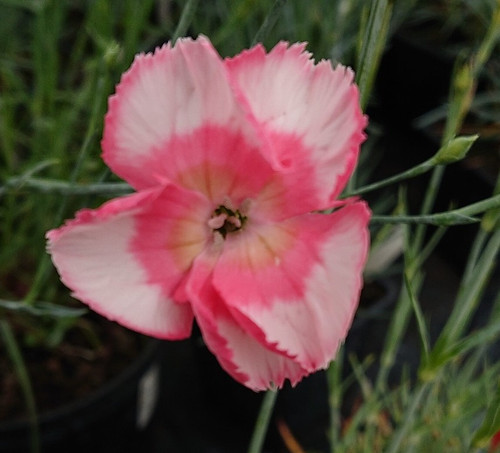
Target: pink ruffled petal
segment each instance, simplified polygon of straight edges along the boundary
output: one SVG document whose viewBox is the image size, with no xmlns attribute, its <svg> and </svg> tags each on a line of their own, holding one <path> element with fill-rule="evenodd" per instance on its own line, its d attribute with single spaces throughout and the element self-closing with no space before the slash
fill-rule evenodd
<svg viewBox="0 0 500 453">
<path fill-rule="evenodd" d="M 344 207 L 332 215 L 309 214 L 276 224 L 250 225 L 238 235 L 227 236 L 224 250 L 214 270 L 213 284 L 238 324 L 262 344 L 297 361 L 308 372 L 323 368 L 334 358 L 339 346 L 344 340 L 353 318 L 362 284 L 362 272 L 368 248 L 369 237 L 367 229 L 370 213 L 364 202 L 358 202 Z"/>
<path fill-rule="evenodd" d="M 270 389 L 272 385 L 281 387 L 287 378 L 294 385 L 309 373 L 293 360 L 281 354 L 274 352 L 257 341 L 236 322 L 210 281 L 212 271 L 218 255 L 216 252 L 208 252 L 198 258 L 192 271 L 186 288 L 205 342 L 207 346 L 216 357 L 223 368 L 235 379 L 255 391 Z"/>
<path fill-rule="evenodd" d="M 225 61 L 241 103 L 247 106 L 249 118 L 256 123 L 255 128 L 261 132 L 261 140 L 267 144 L 266 154 L 274 168 L 288 173 L 286 185 L 296 187 L 295 194 L 305 203 L 314 207 L 318 209 L 328 206 L 341 192 L 354 168 L 361 144 L 364 139 L 363 130 L 367 122 L 360 109 L 358 89 L 353 83 L 353 72 L 339 64 L 334 70 L 328 61 L 322 61 L 315 65 L 310 54 L 305 51 L 305 44 L 290 45 L 281 41 L 268 55 L 260 44 L 253 48 Z"/>
<path fill-rule="evenodd" d="M 73 290 L 74 297 L 88 304 L 93 310 L 134 330 L 156 337 L 174 339 L 186 338 L 190 335 L 193 317 L 190 305 L 176 303 L 171 295 L 182 279 L 193 259 L 204 247 L 209 230 L 197 216 L 206 220 L 209 205 L 200 196 L 171 186 L 167 186 L 112 200 L 96 210 L 83 210 L 78 213 L 76 219 L 59 228 L 48 233 L 48 250 L 63 282 Z"/>
<path fill-rule="evenodd" d="M 111 169 L 137 189 L 151 187 L 167 176 L 163 172 L 170 163 L 161 161 L 171 141 L 177 138 L 186 137 L 203 126 L 222 127 L 234 131 L 242 131 L 237 105 L 227 79 L 226 71 L 221 59 L 207 38 L 202 36 L 195 40 L 187 38 L 179 40 L 173 48 L 168 44 L 151 53 L 137 55 L 131 67 L 123 76 L 116 90 L 116 94 L 110 98 L 108 111 L 105 120 L 102 144 L 104 159 Z M 193 149 L 184 149 L 184 153 L 189 154 Z"/>
<path fill-rule="evenodd" d="M 146 271 L 148 283 L 162 288 L 165 297 L 172 297 L 177 302 L 183 303 L 188 301 L 184 298 L 179 299 L 174 295 L 180 291 L 178 287 L 183 281 L 194 260 L 213 239 L 213 233 L 208 224 L 213 208 L 206 198 L 195 192 L 189 191 L 169 184 L 155 200 L 134 217 L 136 233 L 130 245 L 130 249 Z"/>
</svg>

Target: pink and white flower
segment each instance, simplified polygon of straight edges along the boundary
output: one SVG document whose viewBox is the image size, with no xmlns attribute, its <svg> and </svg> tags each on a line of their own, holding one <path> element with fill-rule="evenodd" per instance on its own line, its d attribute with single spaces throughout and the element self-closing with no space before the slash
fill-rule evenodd
<svg viewBox="0 0 500 453">
<path fill-rule="evenodd" d="M 268 54 L 260 44 L 231 59 L 222 60 L 206 37 L 180 40 L 173 48 L 169 43 L 151 53 L 138 55 L 110 98 L 102 143 L 104 160 L 111 169 L 133 186 L 137 193 L 112 200 L 95 210 L 83 210 L 63 226 L 48 233 L 48 249 L 62 279 L 76 297 L 101 314 L 139 332 L 166 339 L 188 338 L 195 317 L 206 343 L 227 373 L 255 391 L 282 385 L 287 378 L 295 385 L 305 375 L 327 366 L 345 338 L 357 306 L 369 240 L 367 225 L 371 214 L 364 201 L 337 201 L 356 163 L 366 121 L 360 109 L 352 71 L 340 65 L 333 69 L 329 61 L 314 63 L 302 44 L 279 43 Z M 317 212 L 331 207 L 336 208 L 330 216 Z"/>
</svg>

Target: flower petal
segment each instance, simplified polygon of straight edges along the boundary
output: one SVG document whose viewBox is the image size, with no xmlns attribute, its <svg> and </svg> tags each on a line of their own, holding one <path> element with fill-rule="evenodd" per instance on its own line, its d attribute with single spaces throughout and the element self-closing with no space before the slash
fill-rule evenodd
<svg viewBox="0 0 500 453">
<path fill-rule="evenodd" d="M 289 45 L 282 41 L 267 54 L 261 44 L 225 61 L 241 103 L 247 105 L 249 116 L 256 124 L 255 128 L 263 133 L 262 140 L 267 143 L 267 156 L 275 169 L 287 171 L 291 180 L 297 179 L 296 193 L 306 192 L 302 200 L 312 199 L 316 209 L 327 207 L 342 190 L 354 168 L 361 144 L 364 139 L 363 130 L 367 122 L 360 109 L 358 89 L 353 83 L 353 74 L 351 70 L 340 65 L 333 69 L 328 61 L 322 61 L 315 65 L 309 53 L 305 51 L 305 44 Z"/>
<path fill-rule="evenodd" d="M 293 360 L 271 350 L 267 348 L 257 341 L 237 323 L 227 308 L 226 304 L 222 299 L 211 283 L 211 273 L 217 259 L 217 254 L 207 252 L 197 258 L 190 275 L 186 289 L 190 299 L 206 345 L 216 357 L 223 368 L 235 379 L 255 391 L 268 389 L 273 385 L 281 387 L 287 378 L 294 385 L 309 373 Z"/>
<path fill-rule="evenodd" d="M 197 215 L 206 219 L 207 213 L 206 200 L 200 200 L 199 196 L 171 185 L 112 200 L 96 210 L 81 210 L 75 219 L 64 226 L 47 234 L 49 252 L 63 282 L 73 290 L 74 297 L 88 304 L 93 310 L 130 328 L 146 334 L 162 338 L 177 339 L 189 337 L 194 316 L 189 305 L 176 303 L 171 295 L 182 279 L 192 260 L 203 248 L 209 229 L 196 219 Z"/>
<path fill-rule="evenodd" d="M 212 240 L 213 233 L 208 224 L 212 211 L 212 206 L 207 199 L 195 192 L 185 190 L 174 185 L 168 185 L 162 190 L 157 198 L 134 216 L 136 233 L 130 245 L 130 249 L 146 271 L 148 283 L 162 288 L 165 297 L 173 297 L 176 302 L 188 302 L 185 298 L 178 299 L 175 295 L 179 288 L 194 260 Z"/>
<path fill-rule="evenodd" d="M 340 344 L 345 338 L 352 321 L 357 304 L 362 283 L 361 275 L 367 252 L 369 239 L 367 228 L 370 212 L 363 202 L 355 202 L 330 215 L 310 214 L 294 218 L 278 224 L 260 225 L 250 225 L 238 235 L 227 236 L 224 250 L 214 270 L 213 285 L 228 306 L 237 323 L 262 344 L 293 359 L 309 372 L 326 366 L 333 359 Z"/>
<path fill-rule="evenodd" d="M 110 98 L 108 111 L 105 120 L 102 144 L 104 159 L 111 169 L 137 189 L 147 188 L 158 183 L 158 179 L 166 177 L 160 171 L 169 164 L 165 162 L 159 168 L 156 164 L 161 163 L 162 152 L 173 137 L 185 137 L 202 126 L 224 126 L 234 130 L 242 129 L 235 115 L 237 108 L 233 94 L 227 81 L 227 75 L 221 59 L 207 38 L 199 37 L 196 41 L 188 38 L 178 40 L 174 48 L 168 44 L 156 49 L 154 53 L 141 54 L 136 57 L 130 69 L 125 73 L 116 89 L 116 94 Z"/>
<path fill-rule="evenodd" d="M 213 202 L 214 206 L 225 203 L 228 198 L 237 206 L 244 200 L 252 197 L 273 178 L 274 173 L 269 164 L 261 155 L 257 146 L 248 141 L 248 136 L 240 131 L 234 131 L 226 127 L 205 125 L 188 135 L 172 137 L 162 149 L 154 152 L 151 156 L 145 159 L 148 167 L 155 168 L 166 180 L 188 189 L 202 193 L 208 199 Z"/>
</svg>

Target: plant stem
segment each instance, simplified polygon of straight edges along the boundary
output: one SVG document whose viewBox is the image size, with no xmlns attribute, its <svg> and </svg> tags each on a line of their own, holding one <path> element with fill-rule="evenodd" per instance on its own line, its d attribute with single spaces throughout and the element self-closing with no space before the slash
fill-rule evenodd
<svg viewBox="0 0 500 453">
<path fill-rule="evenodd" d="M 327 371 L 328 388 L 329 396 L 330 418 L 329 441 L 330 439 L 330 452 L 335 453 L 340 436 L 341 422 L 341 404 L 343 391 L 342 384 L 342 374 L 344 355 L 344 349 L 340 348 L 334 361 L 331 362 Z"/>
<path fill-rule="evenodd" d="M 278 390 L 268 390 L 263 399 L 260 410 L 258 415 L 248 451 L 248 453 L 261 453 L 263 445 L 276 399 L 278 394 Z"/>
<path fill-rule="evenodd" d="M 38 420 L 35 400 L 30 378 L 26 368 L 22 354 L 14 336 L 11 328 L 8 322 L 4 320 L 0 320 L 0 335 L 4 341 L 7 352 L 13 364 L 19 382 L 21 386 L 27 409 L 30 425 L 30 449 L 31 453 L 40 453 L 40 442 Z"/>
<path fill-rule="evenodd" d="M 395 223 L 418 224 L 426 224 L 444 226 L 473 223 L 477 222 L 481 219 L 471 217 L 477 214 L 480 214 L 486 211 L 500 206 L 500 194 L 499 194 L 461 208 L 440 213 L 425 215 L 417 215 L 413 216 L 409 215 L 391 216 L 381 215 L 372 217 L 372 223 Z"/>
<path fill-rule="evenodd" d="M 398 174 L 380 181 L 364 186 L 344 195 L 343 198 L 355 195 L 359 195 L 391 185 L 423 174 L 437 166 L 444 165 L 458 161 L 464 158 L 471 147 L 478 137 L 478 135 L 462 136 L 449 141 L 438 150 L 435 155 L 423 162 L 409 169 Z"/>
<path fill-rule="evenodd" d="M 341 198 L 345 198 L 357 195 L 361 195 L 402 181 L 411 178 L 418 176 L 427 172 L 436 166 L 432 158 L 415 166 L 403 172 L 393 176 L 385 179 L 362 187 L 354 190 L 354 191 L 343 194 Z"/>
<path fill-rule="evenodd" d="M 25 184 L 25 182 L 31 180 L 33 175 L 49 167 L 58 163 L 58 159 L 48 159 L 37 164 L 33 167 L 29 169 L 20 176 L 9 178 L 4 185 L 0 186 L 0 196 L 1 196 L 9 191 L 9 189 L 17 189 Z"/>
<path fill-rule="evenodd" d="M 12 178 L 8 180 L 6 185 L 1 188 L 5 191 L 9 188 L 16 190 L 27 188 L 40 193 L 70 195 L 122 195 L 130 193 L 133 191 L 129 184 L 120 182 L 114 183 L 102 183 L 78 184 L 60 180 L 36 178 L 26 178 L 22 176 Z"/>
</svg>

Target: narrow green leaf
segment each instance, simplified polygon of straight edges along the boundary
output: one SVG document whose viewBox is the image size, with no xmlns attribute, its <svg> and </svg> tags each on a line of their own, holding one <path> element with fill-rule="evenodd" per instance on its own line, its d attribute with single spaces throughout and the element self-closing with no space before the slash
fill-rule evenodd
<svg viewBox="0 0 500 453">
<path fill-rule="evenodd" d="M 492 232 L 496 227 L 500 218 L 500 208 L 496 207 L 498 208 L 493 208 L 487 211 L 484 215 L 481 223 L 481 227 L 484 231 L 488 232 Z M 497 177 L 497 179 L 493 195 L 497 195 L 500 194 L 500 173 Z"/>
<path fill-rule="evenodd" d="M 417 300 L 411 284 L 409 276 L 407 270 L 404 274 L 404 278 L 405 286 L 415 314 L 416 319 L 422 345 L 423 349 L 423 358 L 425 362 L 429 356 L 430 350 L 430 340 L 427 328 L 423 314 L 419 303 Z"/>
<path fill-rule="evenodd" d="M 500 249 L 500 230 L 495 232 L 485 246 L 484 250 L 478 260 L 477 264 L 466 280 L 462 280 L 460 290 L 446 324 L 443 328 L 437 343 L 447 345 L 455 343 L 463 333 L 470 322 L 484 291 L 486 284 L 495 264 L 495 260 Z"/>
<path fill-rule="evenodd" d="M 10 326 L 5 320 L 0 320 L 0 337 L 3 339 L 7 353 L 12 362 L 20 384 L 28 413 L 30 430 L 30 453 L 40 453 L 40 437 L 37 410 L 32 384 L 20 349 Z"/>
<path fill-rule="evenodd" d="M 374 0 L 370 5 L 370 9 L 366 26 L 361 31 L 362 35 L 361 46 L 358 56 L 358 63 L 356 81 L 359 87 L 361 96 L 360 103 L 362 108 L 366 107 L 371 91 L 374 79 L 377 72 L 384 47 L 388 36 L 389 24 L 392 12 L 392 1 L 384 0 Z"/>
<path fill-rule="evenodd" d="M 264 41 L 273 27 L 277 21 L 282 11 L 282 8 L 286 5 L 287 0 L 275 0 L 275 1 L 271 9 L 267 15 L 264 21 L 256 34 L 252 42 L 252 46 Z"/>
<path fill-rule="evenodd" d="M 470 334 L 466 337 L 452 344 L 438 344 L 428 356 L 428 360 L 420 370 L 419 375 L 422 380 L 427 381 L 433 380 L 437 373 L 444 365 L 457 358 L 480 346 L 488 344 L 496 340 L 500 337 L 500 322 L 495 323 Z"/>
<path fill-rule="evenodd" d="M 391 439 L 388 447 L 385 451 L 388 453 L 396 453 L 404 451 L 401 447 L 405 439 L 407 439 L 410 433 L 412 428 L 418 419 L 418 412 L 422 402 L 429 391 L 429 387 L 428 383 L 424 383 L 415 389 L 412 396 L 411 401 L 405 413 L 405 417 L 402 423 L 395 432 Z"/>
<path fill-rule="evenodd" d="M 472 442 L 472 446 L 476 448 L 488 448 L 491 442 L 491 438 L 500 431 L 500 380 L 498 383 L 496 394 L 493 400 L 489 406 L 482 423 L 474 435 Z"/>
<path fill-rule="evenodd" d="M 192 21 L 198 4 L 198 0 L 187 0 L 183 10 L 178 24 L 175 30 L 171 39 L 173 45 L 179 37 L 185 36 L 190 25 Z"/>
</svg>

